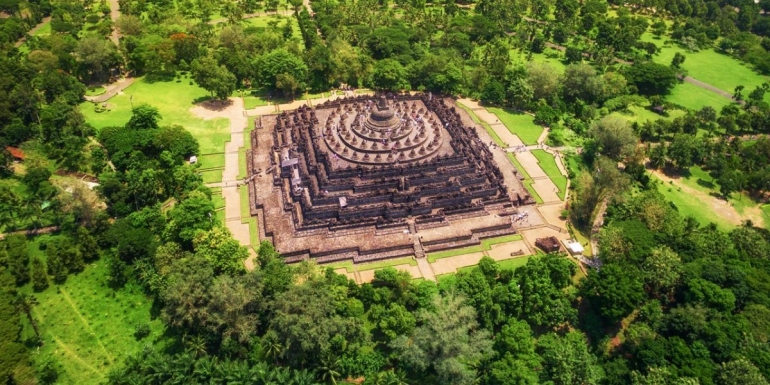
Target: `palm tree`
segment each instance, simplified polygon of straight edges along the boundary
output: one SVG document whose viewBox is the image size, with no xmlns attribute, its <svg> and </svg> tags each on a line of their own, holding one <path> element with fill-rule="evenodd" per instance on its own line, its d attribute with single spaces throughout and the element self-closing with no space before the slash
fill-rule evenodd
<svg viewBox="0 0 770 385">
<path fill-rule="evenodd" d="M 27 317 L 33 329 L 37 339 L 42 346 L 43 340 L 41 339 L 39 330 L 38 325 L 36 321 L 33 317 L 31 313 L 34 306 L 39 305 L 39 303 L 34 296 L 22 293 L 18 293 L 15 300 L 15 304 L 18 311 L 23 312 Z"/>
<path fill-rule="evenodd" d="M 265 356 L 268 358 L 272 358 L 276 363 L 282 352 L 283 348 L 281 343 L 275 339 L 269 338 L 263 340 L 262 346 Z"/>
<path fill-rule="evenodd" d="M 195 358 L 206 355 L 206 342 L 201 335 L 196 335 L 188 339 L 186 335 L 183 339 L 185 343 L 187 351 L 192 353 Z"/>
<path fill-rule="evenodd" d="M 330 383 L 333 385 L 336 385 L 338 378 L 342 375 L 337 371 L 339 360 L 333 360 L 329 358 L 325 358 L 321 360 L 321 364 L 317 369 L 320 377 L 322 381 Z"/>
<path fill-rule="evenodd" d="M 315 373 L 307 370 L 308 369 L 294 370 L 291 382 L 294 385 L 311 385 L 315 383 Z"/>
</svg>

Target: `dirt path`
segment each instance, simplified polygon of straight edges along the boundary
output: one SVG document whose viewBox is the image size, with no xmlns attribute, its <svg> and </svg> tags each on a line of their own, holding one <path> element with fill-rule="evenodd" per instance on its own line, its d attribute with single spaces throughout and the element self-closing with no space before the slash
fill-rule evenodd
<svg viewBox="0 0 770 385">
<path fill-rule="evenodd" d="M 247 126 L 248 120 L 245 114 L 243 100 L 242 98 L 229 98 L 230 104 L 225 107 L 211 103 L 204 102 L 190 109 L 194 115 L 206 120 L 218 118 L 226 118 L 230 120 L 230 128 L 231 136 L 230 141 L 225 143 L 225 164 L 222 174 L 222 194 L 225 201 L 225 224 L 235 238 L 242 245 L 248 248 L 250 256 L 244 263 L 248 270 L 254 269 L 254 260 L 256 254 L 251 244 L 249 225 L 242 222 L 239 188 L 248 188 L 244 186 L 238 186 L 239 161 L 238 150 L 244 146 L 244 130 Z"/>
<path fill-rule="evenodd" d="M 110 17 L 113 23 L 112 32 L 110 38 L 116 46 L 119 46 L 119 37 L 120 37 L 118 29 L 113 25 L 120 16 L 120 8 L 118 0 L 107 0 L 110 7 Z"/>
<path fill-rule="evenodd" d="M 7 233 L 0 234 L 0 240 L 4 239 L 7 235 L 21 234 L 27 236 L 35 236 L 41 234 L 48 234 L 53 233 L 59 230 L 61 228 L 58 226 L 50 226 L 44 227 L 38 229 L 28 230 L 23 230 L 15 231 Z"/>
<path fill-rule="evenodd" d="M 14 47 L 18 48 L 22 45 L 23 45 L 26 40 L 26 36 L 29 35 L 33 35 L 46 24 L 50 22 L 51 21 L 51 17 L 46 17 L 42 19 L 41 23 L 38 24 L 31 29 L 20 39 L 15 43 L 14 42 Z"/>
</svg>

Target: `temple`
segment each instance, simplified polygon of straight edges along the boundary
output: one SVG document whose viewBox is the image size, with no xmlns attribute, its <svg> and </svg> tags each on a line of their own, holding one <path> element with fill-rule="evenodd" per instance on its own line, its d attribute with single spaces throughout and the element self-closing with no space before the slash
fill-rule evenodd
<svg viewBox="0 0 770 385">
<path fill-rule="evenodd" d="M 500 154 L 494 154 L 479 136 L 469 117 L 454 107 L 452 99 L 435 98 L 428 95 L 382 95 L 337 99 L 312 108 L 307 107 L 260 118 L 251 134 L 252 149 L 247 152 L 251 214 L 257 217 L 260 237 L 271 241 L 289 263 L 313 258 L 322 263 L 350 259 L 357 262 L 412 255 L 422 257 L 428 252 L 478 244 L 481 239 L 515 233 L 510 216 L 516 206 L 535 203 L 522 186 L 515 168 Z M 497 163 L 504 164 L 507 171 L 503 172 Z"/>
</svg>

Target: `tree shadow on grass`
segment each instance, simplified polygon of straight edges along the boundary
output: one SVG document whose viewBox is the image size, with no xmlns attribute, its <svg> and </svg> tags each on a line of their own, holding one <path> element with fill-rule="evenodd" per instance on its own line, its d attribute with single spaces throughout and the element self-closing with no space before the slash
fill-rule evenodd
<svg viewBox="0 0 770 385">
<path fill-rule="evenodd" d="M 221 111 L 227 108 L 233 104 L 232 100 L 227 99 L 223 100 L 207 97 L 204 101 L 195 104 L 197 104 L 206 109 L 212 111 Z"/>
<path fill-rule="evenodd" d="M 700 178 L 695 182 L 699 185 L 706 188 L 712 189 L 716 188 L 715 184 L 713 182 L 704 180 Z"/>
<path fill-rule="evenodd" d="M 168 73 L 155 73 L 145 74 L 144 81 L 151 84 L 157 82 L 169 82 L 175 80 L 175 73 L 172 72 Z"/>
<path fill-rule="evenodd" d="M 668 166 L 661 169 L 661 172 L 668 177 L 673 178 L 688 178 L 692 176 L 691 172 L 687 169 L 680 169 L 673 167 Z"/>
</svg>

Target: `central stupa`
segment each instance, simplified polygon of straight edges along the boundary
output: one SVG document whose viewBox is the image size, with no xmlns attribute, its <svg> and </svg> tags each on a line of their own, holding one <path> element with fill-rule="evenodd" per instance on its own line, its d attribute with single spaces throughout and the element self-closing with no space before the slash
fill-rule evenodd
<svg viewBox="0 0 770 385">
<path fill-rule="evenodd" d="M 332 109 L 323 122 L 324 130 L 322 135 L 328 149 L 336 155 L 335 166 L 367 165 L 374 166 L 396 163 L 407 164 L 425 160 L 438 155 L 442 146 L 448 154 L 452 149 L 444 145 L 444 137 L 442 124 L 436 115 L 427 109 L 421 101 L 394 100 L 391 104 L 385 96 L 381 97 L 347 105 Z"/>
</svg>

